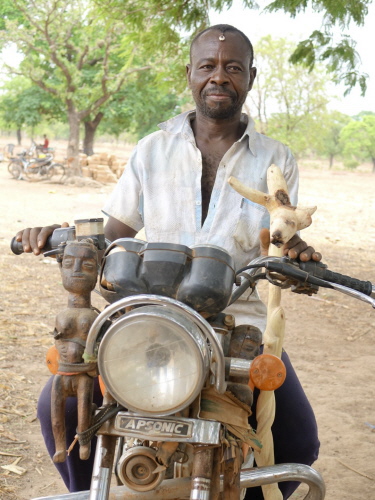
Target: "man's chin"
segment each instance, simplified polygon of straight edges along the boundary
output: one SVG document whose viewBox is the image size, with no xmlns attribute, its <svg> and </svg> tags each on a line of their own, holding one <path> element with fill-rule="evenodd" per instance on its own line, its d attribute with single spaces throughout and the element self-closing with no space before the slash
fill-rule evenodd
<svg viewBox="0 0 375 500">
<path fill-rule="evenodd" d="M 199 108 L 199 110 L 205 117 L 213 119 L 227 119 L 232 118 L 236 115 L 238 111 L 238 107 L 232 106 L 228 107 L 218 106 L 214 107 L 204 106 L 201 108 Z"/>
<path fill-rule="evenodd" d="M 224 120 L 229 118 L 233 118 L 236 114 L 238 110 L 233 108 L 204 108 L 204 110 L 201 110 L 203 115 L 207 117 L 208 118 L 212 118 L 218 120 Z"/>
</svg>

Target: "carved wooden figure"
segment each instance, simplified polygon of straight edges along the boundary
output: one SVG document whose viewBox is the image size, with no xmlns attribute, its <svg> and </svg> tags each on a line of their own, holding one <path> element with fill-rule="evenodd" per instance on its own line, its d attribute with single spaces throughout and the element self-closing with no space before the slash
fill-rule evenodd
<svg viewBox="0 0 375 500">
<path fill-rule="evenodd" d="M 258 191 L 246 186 L 236 178 L 230 177 L 228 181 L 231 186 L 244 197 L 267 208 L 270 214 L 270 230 L 271 244 L 269 248 L 269 255 L 281 257 L 283 253 L 282 245 L 288 242 L 296 232 L 309 226 L 312 221 L 311 215 L 315 212 L 316 207 L 295 207 L 291 205 L 286 182 L 280 168 L 272 164 L 267 171 L 267 182 L 269 194 Z M 274 464 L 274 457 L 273 438 L 271 430 L 275 415 L 275 399 L 273 391 L 261 391 L 257 403 L 257 435 L 263 446 L 261 451 L 254 451 L 256 461 L 258 466 L 265 466 Z M 264 334 L 264 353 L 273 354 L 280 358 L 281 356 L 285 330 L 285 315 L 281 303 L 281 288 L 270 284 L 269 289 L 267 324 Z M 282 495 L 276 483 L 261 486 L 265 500 L 282 500 Z"/>
<path fill-rule="evenodd" d="M 59 357 L 58 370 L 54 378 L 52 390 L 51 412 L 53 433 L 56 447 L 56 451 L 53 457 L 53 462 L 64 462 L 67 454 L 66 448 L 65 421 L 65 403 L 67 397 L 76 396 L 78 407 L 78 422 L 77 433 L 81 432 L 90 427 L 92 411 L 93 385 L 93 376 L 96 375 L 93 365 L 84 363 L 82 358 L 89 330 L 97 316 L 97 312 L 91 308 L 91 291 L 95 288 L 98 272 L 98 261 L 97 250 L 90 240 L 73 241 L 66 246 L 61 263 L 61 271 L 63 286 L 69 292 L 68 307 L 57 315 L 54 334 L 55 344 Z M 80 445 L 80 458 L 84 460 L 89 458 L 91 444 Z"/>
</svg>

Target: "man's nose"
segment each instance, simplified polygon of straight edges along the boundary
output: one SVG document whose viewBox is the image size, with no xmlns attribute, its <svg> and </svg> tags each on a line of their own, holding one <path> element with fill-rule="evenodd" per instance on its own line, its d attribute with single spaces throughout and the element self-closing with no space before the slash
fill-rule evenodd
<svg viewBox="0 0 375 500">
<path fill-rule="evenodd" d="M 226 71 L 224 67 L 220 65 L 217 65 L 211 77 L 211 83 L 215 83 L 218 85 L 222 85 L 228 83 L 228 77 Z"/>
</svg>

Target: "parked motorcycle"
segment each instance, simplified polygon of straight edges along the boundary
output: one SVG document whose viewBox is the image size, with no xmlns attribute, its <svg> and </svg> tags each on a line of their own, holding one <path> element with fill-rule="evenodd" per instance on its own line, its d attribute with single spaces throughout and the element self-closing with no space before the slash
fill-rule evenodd
<svg viewBox="0 0 375 500">
<path fill-rule="evenodd" d="M 28 153 L 26 150 L 11 159 L 8 165 L 8 171 L 13 178 L 20 180 L 27 180 L 34 181 L 49 180 L 57 183 L 61 182 L 65 175 L 65 168 L 63 164 L 55 162 L 52 153 L 45 154 L 42 158 L 30 158 Z"/>
<path fill-rule="evenodd" d="M 211 499 L 240 500 L 245 488 L 285 481 L 299 481 L 310 486 L 304 500 L 324 500 L 325 488 L 321 475 L 309 466 L 298 464 L 285 464 L 252 468 L 252 450 L 260 447 L 257 437 L 247 423 L 248 412 L 252 402 L 252 389 L 273 390 L 281 385 L 284 376 L 282 363 L 278 358 L 260 354 L 261 334 L 255 327 L 236 326 L 234 317 L 222 311 L 238 299 L 250 287 L 254 289 L 259 280 L 266 279 L 274 285 L 308 295 L 316 294 L 320 287 L 333 289 L 375 306 L 375 285 L 333 272 L 320 262 L 300 262 L 284 257 L 263 257 L 255 259 L 242 269 L 236 271 L 231 256 L 222 248 L 208 244 L 189 247 L 175 244 L 146 242 L 133 238 L 123 238 L 110 243 L 104 238 L 100 219 L 77 221 L 73 227 L 56 229 L 50 238 L 44 255 L 57 256 L 61 262 L 70 242 L 89 239 L 104 255 L 101 262 L 99 280 L 100 293 L 109 304 L 94 320 L 88 334 L 83 356 L 84 362 L 99 375 L 104 398 L 102 407 L 93 415 L 89 428 L 78 433 L 79 444 L 84 447 L 96 432 L 98 439 L 90 491 L 43 498 L 67 500 L 126 500 Z M 22 245 L 13 240 L 10 246 L 15 253 L 23 253 Z"/>
</svg>

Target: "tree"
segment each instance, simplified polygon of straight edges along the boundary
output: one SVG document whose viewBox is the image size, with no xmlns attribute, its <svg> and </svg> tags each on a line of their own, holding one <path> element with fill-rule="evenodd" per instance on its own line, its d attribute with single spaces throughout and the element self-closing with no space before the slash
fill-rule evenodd
<svg viewBox="0 0 375 500">
<path fill-rule="evenodd" d="M 24 126 L 34 127 L 41 123 L 44 117 L 51 119 L 60 117 L 63 109 L 62 103 L 52 97 L 47 93 L 38 87 L 36 87 L 23 77 L 16 77 L 4 85 L 2 89 L 3 93 L 0 98 L 0 112 L 2 120 L 7 128 L 15 127 L 17 131 L 18 144 L 21 144 L 21 131 Z"/>
<path fill-rule="evenodd" d="M 343 145 L 340 139 L 341 130 L 352 120 L 349 116 L 336 111 L 332 111 L 325 116 L 322 125 L 322 141 L 320 147 L 318 148 L 319 152 L 329 158 L 329 168 L 332 168 L 335 157 L 339 155 L 343 152 Z"/>
<path fill-rule="evenodd" d="M 179 92 L 171 91 L 163 85 L 158 84 L 157 76 L 151 71 L 142 73 L 135 81 L 128 85 L 113 98 L 107 107 L 100 128 L 104 132 L 114 135 L 117 137 L 125 130 L 137 140 L 154 131 L 157 130 L 157 124 L 168 119 L 181 111 L 180 105 L 182 101 Z"/>
<path fill-rule="evenodd" d="M 349 35 L 351 22 L 358 26 L 363 26 L 368 12 L 368 7 L 373 0 L 310 0 L 275 0 L 266 7 L 265 11 L 284 11 L 294 18 L 298 13 L 303 12 L 310 6 L 314 12 L 322 13 L 322 28 L 311 33 L 309 37 L 299 43 L 291 56 L 291 63 L 304 63 L 311 71 L 318 62 L 325 62 L 329 71 L 335 74 L 335 82 L 343 82 L 347 86 L 345 95 L 354 87 L 359 85 L 363 96 L 366 91 L 368 74 L 359 71 L 360 57 L 356 50 L 356 43 Z"/>
<path fill-rule="evenodd" d="M 340 136 L 340 140 L 343 146 L 343 154 L 350 157 L 354 157 L 358 160 L 363 161 L 370 159 L 372 161 L 373 167 L 372 172 L 375 173 L 375 114 L 363 114 L 359 120 L 354 120 L 347 124 L 342 130 Z"/>
<path fill-rule="evenodd" d="M 129 1 L 128 12 L 124 9 L 121 21 L 107 21 L 98 17 L 94 4 L 88 0 L 38 0 L 37 4 L 32 0 L 14 0 L 13 6 L 22 14 L 22 23 L 18 17 L 6 20 L 5 27 L 0 36 L 4 44 L 13 42 L 25 56 L 18 70 L 13 68 L 13 73 L 25 76 L 42 89 L 61 100 L 64 104 L 70 128 L 69 136 L 68 157 L 75 159 L 75 166 L 78 171 L 79 133 L 80 122 L 85 121 L 91 130 L 95 130 L 103 116 L 102 108 L 127 82 L 132 81 L 136 74 L 163 63 L 162 52 L 169 54 L 173 45 L 175 57 L 179 55 L 175 47 L 181 38 L 165 22 L 162 31 L 158 31 L 158 24 L 150 25 L 147 31 L 138 33 L 137 12 Z M 143 20 L 145 15 L 141 9 Z"/>
<path fill-rule="evenodd" d="M 368 75 L 360 70 L 360 56 L 356 50 L 356 42 L 350 37 L 350 29 L 352 25 L 363 26 L 372 0 L 274 0 L 263 8 L 263 13 L 283 11 L 294 18 L 300 13 L 309 9 L 322 15 L 322 24 L 320 30 L 315 30 L 291 52 L 291 63 L 301 63 L 307 66 L 310 71 L 317 65 L 323 62 L 334 76 L 336 82 L 344 82 L 347 94 L 354 86 L 359 86 L 363 96 L 366 91 Z M 168 17 L 170 22 L 176 23 L 181 22 L 188 32 L 196 32 L 197 29 L 206 27 L 210 24 L 208 14 L 210 10 L 220 12 L 232 6 L 233 0 L 209 0 L 201 1 L 197 0 L 192 4 L 183 0 L 177 0 L 173 2 L 166 2 L 157 4 L 161 14 Z M 122 15 L 123 8 L 127 4 L 126 0 L 111 0 L 110 2 L 101 0 L 100 4 L 105 6 L 110 5 L 110 15 Z M 259 8 L 258 2 L 251 0 L 245 0 L 241 3 L 248 8 Z M 150 2 L 151 8 L 155 6 Z"/>
<path fill-rule="evenodd" d="M 293 49 L 293 44 L 284 39 L 273 39 L 270 35 L 261 39 L 255 48 L 255 64 L 259 71 L 252 90 L 249 95 L 249 99 L 256 110 L 256 114 L 260 131 L 289 145 L 296 155 L 316 149 L 321 138 L 320 131 L 328 100 L 326 85 L 327 77 L 320 67 L 311 73 L 305 68 L 291 64 L 288 59 L 288 55 Z"/>
</svg>

